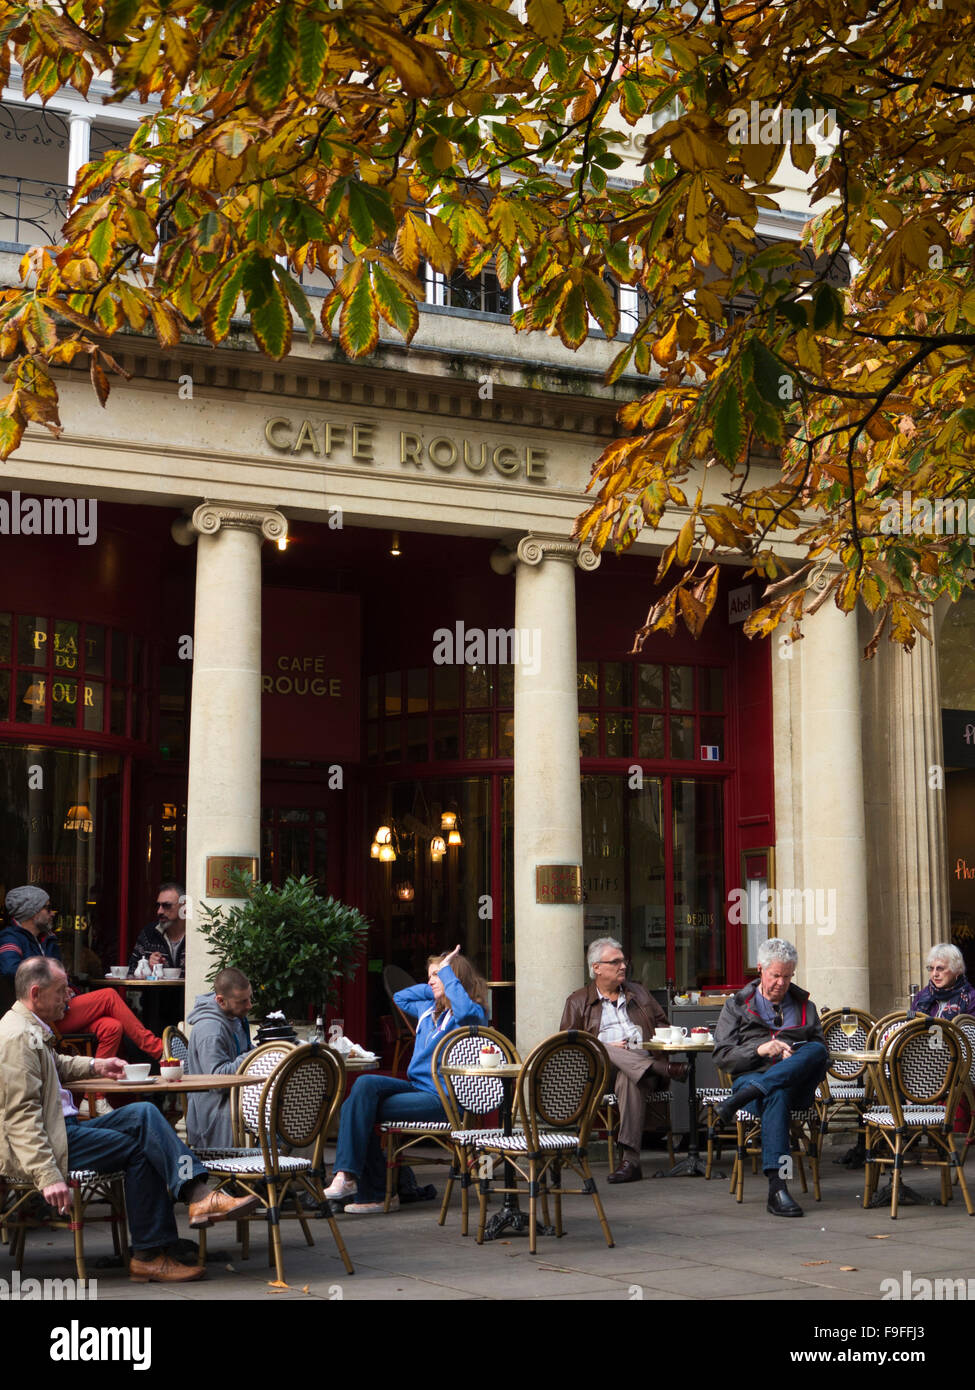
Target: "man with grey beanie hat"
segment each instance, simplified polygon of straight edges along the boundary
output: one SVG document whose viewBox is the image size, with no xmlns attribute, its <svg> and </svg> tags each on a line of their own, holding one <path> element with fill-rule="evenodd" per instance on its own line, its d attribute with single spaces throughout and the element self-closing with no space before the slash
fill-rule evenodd
<svg viewBox="0 0 975 1390">
<path fill-rule="evenodd" d="M 72 995 L 67 1011 L 58 1026 L 61 1032 L 90 1032 L 96 1035 L 96 1057 L 117 1057 L 123 1033 L 142 1051 L 157 1061 L 162 1055 L 162 1041 L 145 1027 L 113 988 Z M 51 908 L 49 895 L 43 888 L 28 884 L 13 888 L 6 894 L 5 904 L 11 923 L 0 932 L 0 976 L 12 978 L 23 960 L 36 956 L 45 956 L 61 963 L 61 953 L 53 928 L 55 910 Z"/>
</svg>

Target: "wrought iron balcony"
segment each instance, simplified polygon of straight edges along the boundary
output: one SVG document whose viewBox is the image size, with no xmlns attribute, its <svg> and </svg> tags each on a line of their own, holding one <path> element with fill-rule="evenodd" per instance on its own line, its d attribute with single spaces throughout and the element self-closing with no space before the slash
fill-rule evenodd
<svg viewBox="0 0 975 1390">
<path fill-rule="evenodd" d="M 0 175 L 0 242 L 26 247 L 39 244 L 51 244 L 60 241 L 62 227 L 68 215 L 69 186 L 65 184 Z"/>
</svg>

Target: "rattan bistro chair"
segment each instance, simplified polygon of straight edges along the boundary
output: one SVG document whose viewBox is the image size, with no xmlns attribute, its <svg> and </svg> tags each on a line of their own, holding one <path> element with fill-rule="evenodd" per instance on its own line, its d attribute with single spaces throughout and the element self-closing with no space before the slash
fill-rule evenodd
<svg viewBox="0 0 975 1390">
<path fill-rule="evenodd" d="M 184 1032 L 178 1026 L 170 1025 L 164 1029 L 162 1037 L 163 1049 L 163 1057 L 170 1057 L 185 1064 L 188 1057 L 188 1041 Z"/>
<path fill-rule="evenodd" d="M 975 1213 L 965 1181 L 961 1158 L 955 1148 L 953 1126 L 958 1103 L 968 1084 L 973 1054 L 966 1033 L 947 1020 L 918 1017 L 893 1030 L 886 1039 L 877 1076 L 884 1104 L 868 1109 L 865 1115 L 867 1144 L 863 1206 L 868 1207 L 877 1185 L 880 1168 L 891 1168 L 891 1218 L 896 1220 L 904 1157 L 911 1156 L 923 1167 L 936 1167 L 940 1169 L 942 1206 L 950 1200 L 952 1179 L 957 1176 L 969 1216 Z M 928 1148 L 921 1150 L 920 1140 L 926 1139 Z"/>
<path fill-rule="evenodd" d="M 587 1157 L 587 1146 L 598 1107 L 605 1092 L 609 1066 L 605 1047 L 594 1038 L 580 1031 L 572 1030 L 554 1035 L 537 1046 L 527 1058 L 518 1080 L 517 1109 L 525 1127 L 509 1135 L 484 1133 L 476 1143 L 477 1154 L 510 1164 L 516 1173 L 516 1187 L 502 1186 L 495 1191 L 518 1191 L 517 1176 L 527 1183 L 529 1202 L 529 1250 L 536 1254 L 539 1196 L 549 1192 L 553 1200 L 557 1236 L 563 1235 L 561 1204 L 563 1195 L 591 1195 L 608 1247 L 614 1243 Z M 479 1209 L 478 1243 L 483 1244 L 490 1177 L 479 1177 Z M 574 1171 L 583 1181 L 579 1189 L 562 1188 L 562 1169 Z"/>
<path fill-rule="evenodd" d="M 68 1173 L 66 1181 L 72 1195 L 72 1207 L 69 1214 L 61 1216 L 46 1204 L 34 1184 L 0 1174 L 0 1240 L 8 1242 L 14 1269 L 22 1270 L 27 1230 L 70 1230 L 73 1234 L 77 1278 L 82 1285 L 86 1284 L 87 1274 L 84 1251 L 84 1232 L 86 1225 L 107 1221 L 111 1227 L 115 1256 L 124 1262 L 127 1243 L 125 1236 L 124 1172 L 98 1173 L 91 1170 L 73 1170 Z M 88 1214 L 92 1204 L 107 1204 L 107 1213 L 95 1216 Z"/>
<path fill-rule="evenodd" d="M 502 1109 L 504 1084 L 500 1078 L 485 1076 L 474 1077 L 441 1075 L 443 1066 L 477 1065 L 481 1048 L 490 1043 L 499 1048 L 505 1063 L 521 1064 L 518 1053 L 508 1038 L 491 1028 L 476 1025 L 453 1030 L 438 1042 L 431 1059 L 433 1078 L 447 1117 L 454 1158 L 447 1180 L 438 1224 L 444 1225 L 455 1181 L 459 1178 L 461 1183 L 462 1235 L 468 1235 L 470 1173 L 475 1149 L 479 1138 L 495 1136 L 499 1131 L 498 1124 L 489 1130 L 478 1128 L 479 1123 Z"/>
<path fill-rule="evenodd" d="M 238 1155 L 206 1160 L 206 1167 L 217 1180 L 218 1189 L 233 1183 L 258 1198 L 266 1217 L 278 1284 L 285 1283 L 280 1221 L 285 1202 L 292 1197 L 308 1243 L 314 1244 L 297 1200 L 305 1192 L 320 1204 L 321 1215 L 326 1219 L 348 1274 L 355 1273 L 336 1221 L 324 1198 L 322 1162 L 326 1133 L 338 1113 L 345 1090 L 345 1066 L 340 1055 L 316 1042 L 292 1049 L 264 1081 L 259 1099 L 257 1131 L 260 1147 Z M 312 1147 L 312 1158 L 294 1157 L 288 1150 Z M 205 1263 L 206 1230 L 200 1230 L 200 1260 Z"/>
<path fill-rule="evenodd" d="M 864 1137 L 863 1115 L 872 1098 L 867 1063 L 839 1059 L 830 1062 L 826 1076 L 817 1089 L 816 1104 L 820 1119 L 819 1141 L 821 1154 L 824 1139 L 829 1127 L 831 1112 L 845 1105 L 855 1109 L 858 1121 L 857 1143 L 862 1144 Z M 843 1033 L 841 1026 L 842 1011 L 829 1011 L 823 1014 L 821 1022 L 828 1051 L 863 1051 L 876 1020 L 871 1014 L 863 1010 L 852 1009 L 848 1011 L 856 1020 L 856 1031 L 849 1037 Z"/>
</svg>

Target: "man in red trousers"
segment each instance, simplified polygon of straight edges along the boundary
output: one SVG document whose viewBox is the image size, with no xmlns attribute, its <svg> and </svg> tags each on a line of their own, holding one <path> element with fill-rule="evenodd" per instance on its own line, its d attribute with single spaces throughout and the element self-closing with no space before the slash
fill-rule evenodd
<svg viewBox="0 0 975 1390">
<path fill-rule="evenodd" d="M 162 1040 L 147 1029 L 127 1006 L 115 989 L 107 988 L 84 994 L 72 994 L 68 1009 L 58 1026 L 62 1033 L 91 1032 L 97 1037 L 96 1057 L 117 1057 L 123 1034 L 152 1059 L 159 1060 L 162 1055 Z M 55 910 L 51 908 L 49 896 L 43 889 L 34 885 L 24 885 L 10 890 L 4 900 L 11 924 L 0 932 L 0 975 L 13 977 L 22 961 L 42 954 L 61 963 L 61 952 L 52 928 Z"/>
</svg>

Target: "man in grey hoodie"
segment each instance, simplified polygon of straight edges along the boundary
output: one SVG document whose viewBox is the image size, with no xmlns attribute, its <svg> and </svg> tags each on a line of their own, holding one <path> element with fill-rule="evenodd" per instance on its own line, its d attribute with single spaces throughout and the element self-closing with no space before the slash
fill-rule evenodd
<svg viewBox="0 0 975 1390">
<path fill-rule="evenodd" d="M 241 1056 L 253 1047 L 246 1016 L 252 1005 L 251 985 L 247 977 L 236 968 L 226 967 L 216 975 L 213 994 L 199 995 L 187 1021 L 192 1026 L 186 1068 L 188 1074 L 228 1074 L 236 1071 Z M 221 1148 L 232 1146 L 230 1094 L 227 1090 L 189 1093 L 186 1124 L 188 1144 L 194 1148 Z"/>
</svg>

